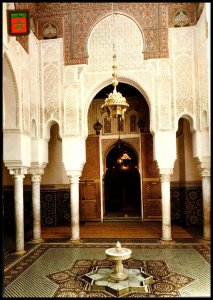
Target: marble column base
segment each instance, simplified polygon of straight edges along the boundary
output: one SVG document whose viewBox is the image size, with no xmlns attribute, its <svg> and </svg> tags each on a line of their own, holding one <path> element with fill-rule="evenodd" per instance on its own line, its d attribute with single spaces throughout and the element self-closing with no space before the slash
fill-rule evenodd
<svg viewBox="0 0 213 300">
<path fill-rule="evenodd" d="M 165 239 L 161 238 L 160 241 L 162 243 L 174 243 L 176 242 L 171 239 Z"/>
<path fill-rule="evenodd" d="M 20 251 L 15 251 L 14 254 L 19 255 L 23 255 L 27 253 L 27 251 L 25 250 L 18 250 Z"/>
<path fill-rule="evenodd" d="M 32 238 L 31 243 L 42 243 L 43 241 L 43 239 L 33 239 Z"/>
<path fill-rule="evenodd" d="M 74 239 L 70 238 L 69 242 L 72 243 L 76 243 L 77 244 L 81 242 L 81 241 L 80 237 L 79 239 Z"/>
<path fill-rule="evenodd" d="M 201 238 L 205 241 L 211 241 L 211 238 L 207 237 L 203 237 Z"/>
</svg>

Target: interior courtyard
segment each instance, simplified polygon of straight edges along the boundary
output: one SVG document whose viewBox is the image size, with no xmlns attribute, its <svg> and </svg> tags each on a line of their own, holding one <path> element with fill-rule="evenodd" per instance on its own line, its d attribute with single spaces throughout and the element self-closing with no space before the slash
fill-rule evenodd
<svg viewBox="0 0 213 300">
<path fill-rule="evenodd" d="M 131 3 L 123 2 L 79 2 L 11 3 L 2 3 L 3 17 L 3 82 L 2 123 L 3 129 L 2 192 L 2 297 L 9 298 L 29 297 L 110 298 L 211 297 L 210 271 L 211 267 L 211 167 L 210 60 L 210 3 L 190 2 Z M 29 33 L 12 35 L 9 31 L 9 11 L 20 17 L 25 12 L 29 13 Z M 113 279 L 112 272 L 125 273 L 125 279 Z M 118 259 L 125 251 L 132 254 L 118 264 Z M 116 254 L 109 257 L 109 251 Z"/>
</svg>

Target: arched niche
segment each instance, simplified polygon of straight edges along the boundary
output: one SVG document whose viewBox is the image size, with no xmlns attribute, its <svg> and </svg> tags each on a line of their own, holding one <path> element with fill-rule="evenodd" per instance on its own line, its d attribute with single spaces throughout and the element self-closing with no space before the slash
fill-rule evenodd
<svg viewBox="0 0 213 300">
<path fill-rule="evenodd" d="M 193 129 L 192 131 L 193 125 L 193 120 L 190 116 L 186 115 L 185 115 L 178 119 L 178 128 L 176 132 L 176 140 L 177 158 L 175 162 L 174 169 L 172 177 L 172 181 L 187 182 L 200 181 L 201 177 L 199 173 L 195 159 L 193 157 L 193 148 L 192 137 Z"/>
</svg>

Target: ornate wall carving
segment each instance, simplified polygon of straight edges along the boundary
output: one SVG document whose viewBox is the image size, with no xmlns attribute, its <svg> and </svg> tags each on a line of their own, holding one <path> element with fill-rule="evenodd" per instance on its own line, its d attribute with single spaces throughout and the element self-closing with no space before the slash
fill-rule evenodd
<svg viewBox="0 0 213 300">
<path fill-rule="evenodd" d="M 35 120 L 37 125 L 38 125 L 39 121 L 39 115 L 38 117 L 39 107 L 39 65 L 38 61 L 39 57 L 38 54 L 39 54 L 38 50 L 39 48 L 37 40 L 33 33 L 32 35 L 31 33 L 29 44 L 30 55 L 29 57 L 30 77 L 30 85 L 31 105 L 30 109 L 31 115 L 31 120 L 33 119 Z"/>
<path fill-rule="evenodd" d="M 197 22 L 198 17 L 197 15 L 198 3 L 180 3 L 170 2 L 169 6 L 168 7 L 168 13 L 169 17 L 168 19 L 169 27 L 174 27 L 175 23 L 175 16 L 181 11 L 185 12 L 189 17 L 189 25 L 192 26 L 196 24 Z"/>
<path fill-rule="evenodd" d="M 75 100 L 78 98 L 77 94 L 77 90 L 75 85 L 72 85 L 72 86 L 65 89 L 64 98 L 63 97 L 64 103 L 64 134 L 68 135 L 77 136 L 79 135 L 79 124 L 80 120 L 79 117 L 79 113 L 78 109 L 79 109 L 78 101 Z"/>
<path fill-rule="evenodd" d="M 113 53 L 113 41 L 115 45 L 116 56 L 117 55 L 116 63 L 118 67 L 118 74 L 120 69 L 128 69 L 128 70 L 141 68 L 143 60 L 142 52 L 144 49 L 142 33 L 139 28 L 133 20 L 124 15 L 116 14 L 114 17 L 111 15 L 105 18 L 98 23 L 93 30 L 89 38 L 88 47 L 89 56 L 88 63 L 88 71 L 101 71 L 105 70 L 109 71 L 112 70 L 113 61 L 112 57 Z M 125 31 L 125 36 L 121 33 Z M 129 46 L 134 44 L 134 47 Z"/>
<path fill-rule="evenodd" d="M 64 32 L 62 29 L 62 24 L 59 26 L 64 34 L 65 45 L 64 49 L 65 57 L 65 64 L 80 64 L 87 63 L 88 56 L 87 47 L 88 38 L 91 31 L 98 22 L 108 14 L 112 13 L 112 3 L 82 3 L 81 5 L 78 3 L 61 3 L 43 4 L 39 3 L 37 7 L 39 9 L 35 15 L 38 29 L 37 35 L 40 40 L 43 36 L 41 35 L 43 23 L 48 16 L 49 19 L 58 18 L 63 18 Z M 146 49 L 144 55 L 144 59 L 153 58 L 168 57 L 168 20 L 167 3 L 114 3 L 114 10 L 122 14 L 127 14 L 128 16 L 136 21 L 143 32 L 146 40 Z"/>
<path fill-rule="evenodd" d="M 47 121 L 54 118 L 59 119 L 59 84 L 58 71 L 58 67 L 59 67 L 57 63 L 53 63 L 49 64 L 44 63 L 44 91 L 45 112 L 45 121 Z"/>
<path fill-rule="evenodd" d="M 196 110 L 196 102 L 197 92 L 195 86 L 196 75 L 195 70 L 195 50 L 194 46 L 195 32 L 193 27 L 181 27 L 183 28 L 172 29 L 172 39 L 170 47 L 172 53 L 173 61 L 173 68 L 174 72 L 173 85 L 175 98 L 176 112 L 176 117 L 178 117 L 182 114 L 188 113 L 189 115 L 194 116 L 195 122 Z"/>
<path fill-rule="evenodd" d="M 40 47 L 40 56 L 41 58 L 40 63 L 40 67 L 41 93 L 42 97 L 41 102 L 41 120 L 42 126 L 49 120 L 54 119 L 58 121 L 61 128 L 62 122 L 62 118 L 61 118 L 63 110 L 61 106 L 61 89 L 63 74 L 63 67 L 62 69 L 63 60 L 62 41 L 59 39 L 49 39 L 41 42 Z M 42 132 L 44 130 L 44 126 L 43 129 L 41 127 Z M 47 133 L 43 132 L 44 136 Z"/>
<path fill-rule="evenodd" d="M 207 121 L 209 125 L 209 118 L 208 97 L 208 69 L 207 50 L 206 45 L 207 37 L 207 23 L 205 14 L 202 14 L 201 18 L 200 18 L 197 26 L 198 48 L 198 73 L 197 80 L 199 84 L 198 85 L 198 92 L 199 94 L 196 105 L 197 107 L 197 115 L 201 115 L 203 111 L 207 111 Z M 202 124 L 198 124 L 201 126 L 201 130 L 202 128 Z"/>
</svg>

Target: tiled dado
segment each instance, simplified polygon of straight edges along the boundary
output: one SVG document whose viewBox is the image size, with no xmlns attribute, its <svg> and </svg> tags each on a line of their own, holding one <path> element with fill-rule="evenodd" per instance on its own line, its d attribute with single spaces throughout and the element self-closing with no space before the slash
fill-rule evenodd
<svg viewBox="0 0 213 300">
<path fill-rule="evenodd" d="M 53 189 L 51 189 L 46 186 L 44 189 L 42 187 L 40 196 L 41 202 L 41 226 L 63 226 L 70 225 L 70 192 L 69 187 L 61 189 L 57 187 Z M 96 189 L 97 183 L 85 183 L 80 185 L 80 220 L 100 220 L 100 206 L 98 203 L 97 199 L 99 199 L 97 190 Z M 3 189 L 3 200 L 4 220 L 5 228 L 15 228 L 15 218 L 10 216 L 14 216 L 14 194 L 13 187 L 8 187 Z M 31 229 L 33 220 L 32 211 L 32 192 L 29 187 L 24 187 L 24 221 L 25 229 Z"/>
<path fill-rule="evenodd" d="M 202 182 L 171 182 L 171 213 L 172 221 L 177 224 L 189 226 L 195 225 L 199 225 L 199 226 L 203 224 L 203 215 L 202 192 Z"/>
<path fill-rule="evenodd" d="M 172 222 L 181 225 L 191 226 L 194 225 L 202 225 L 203 223 L 202 186 L 201 182 L 179 183 L 175 182 L 171 182 L 171 212 Z M 47 187 L 41 189 L 41 218 L 42 226 L 62 226 L 70 224 L 70 191 L 68 187 L 63 189 L 58 187 L 53 188 Z M 80 220 L 91 220 L 96 221 L 100 220 L 100 193 L 98 188 L 99 184 L 98 182 L 85 182 L 80 185 Z M 15 228 L 14 221 L 15 223 L 15 218 L 10 217 L 14 215 L 14 194 L 13 187 L 3 189 L 3 200 L 4 222 L 6 228 Z M 24 188 L 24 220 L 26 229 L 32 228 L 32 193 L 29 187 Z"/>
</svg>

